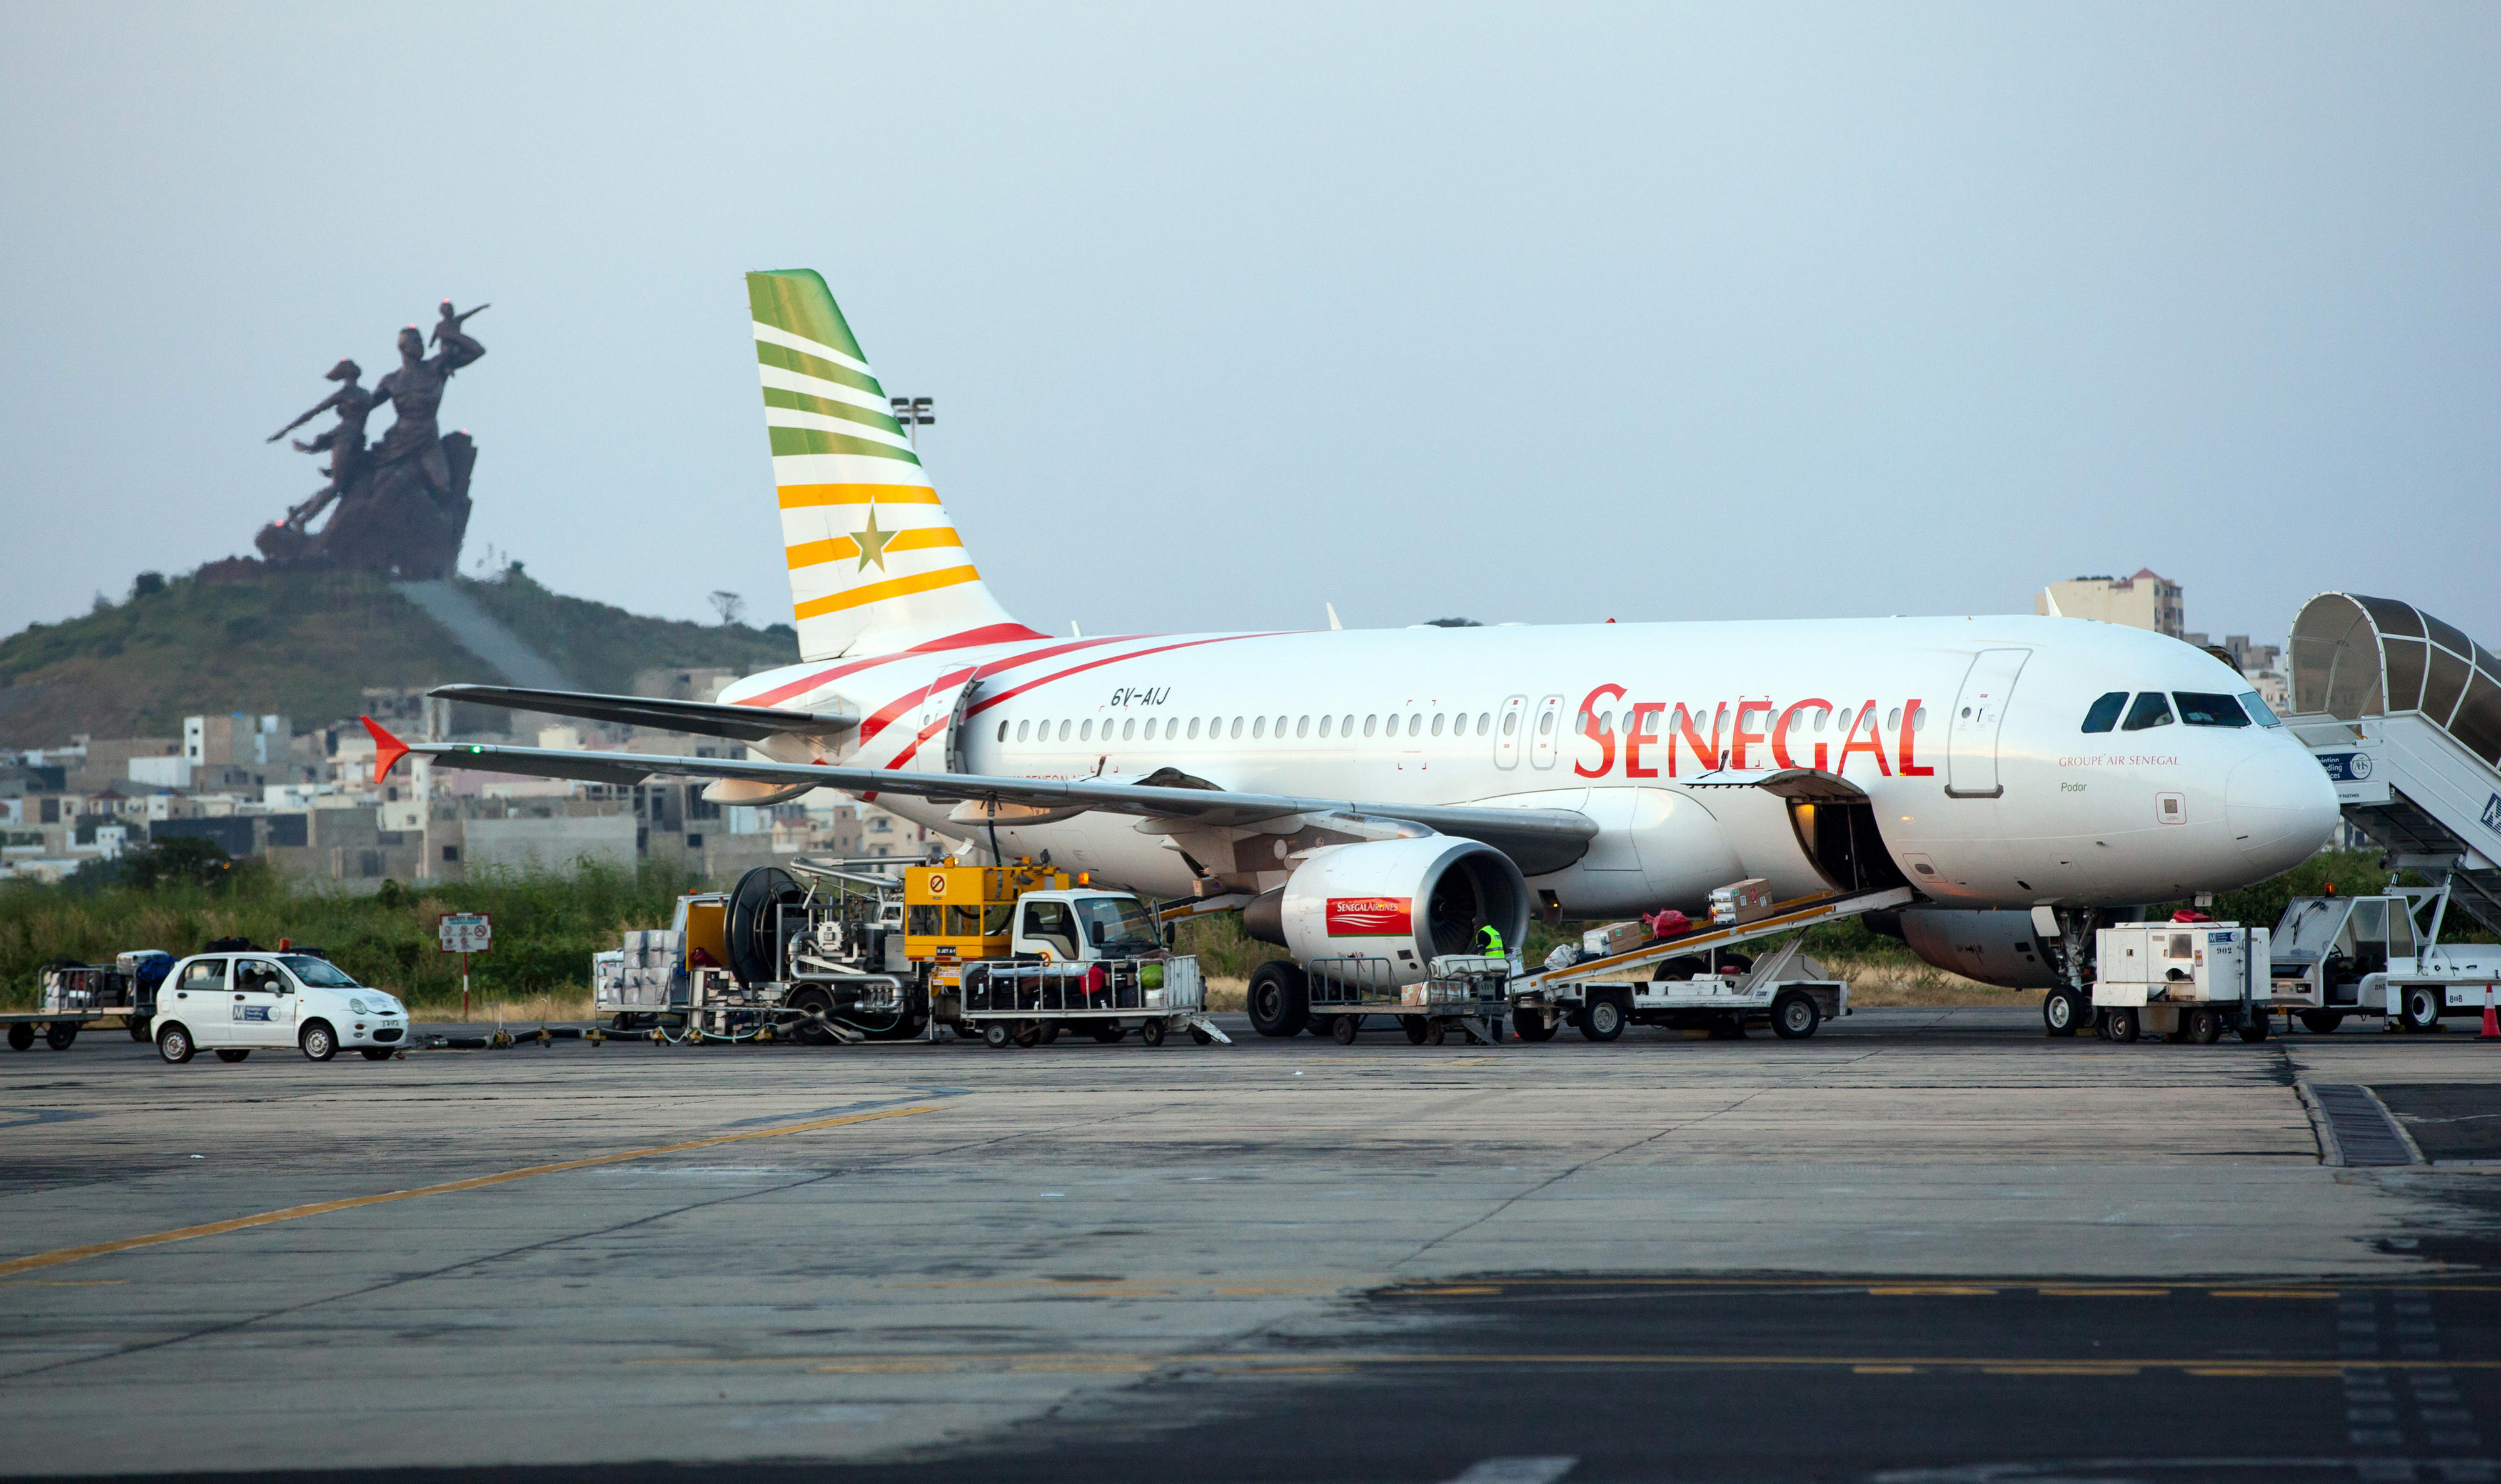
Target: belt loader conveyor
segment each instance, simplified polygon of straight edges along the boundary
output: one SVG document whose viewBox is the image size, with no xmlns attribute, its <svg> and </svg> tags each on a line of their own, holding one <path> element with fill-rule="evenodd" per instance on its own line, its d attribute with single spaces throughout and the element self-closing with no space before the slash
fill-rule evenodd
<svg viewBox="0 0 2501 1484">
<path fill-rule="evenodd" d="M 1868 892 L 1820 894 L 1778 903 L 1756 920 L 1685 934 L 1620 953 L 1521 976 L 1510 985 L 1514 1023 L 1525 1039 L 1545 1039 L 1567 1018 L 1591 1039 L 1612 1040 L 1631 1019 L 1672 1023 L 1688 1019 L 1738 1027 L 1756 1015 L 1769 1016 L 1776 1032 L 1787 1039 L 1812 1035 L 1822 1019 L 1849 1013 L 1847 986 L 1839 981 L 1784 978 L 1799 953 L 1796 942 L 1741 973 L 1721 972 L 1676 979 L 1654 979 L 1650 976 L 1675 959 L 1702 955 L 1716 961 L 1718 952 L 1749 941 L 1906 905 L 1916 894 L 1906 886 Z"/>
</svg>

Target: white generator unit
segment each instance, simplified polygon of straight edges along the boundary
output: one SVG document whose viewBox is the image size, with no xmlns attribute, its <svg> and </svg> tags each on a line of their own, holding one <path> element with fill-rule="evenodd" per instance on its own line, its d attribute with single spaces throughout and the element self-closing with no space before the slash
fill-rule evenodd
<svg viewBox="0 0 2501 1484">
<path fill-rule="evenodd" d="M 2211 1045 L 2228 1029 L 2252 1042 L 2266 1038 L 2272 994 L 2268 930 L 2224 922 L 2173 922 L 2121 925 L 2098 929 L 2092 1002 L 2099 1033 L 2112 1041 L 2130 1042 L 2149 1032 L 2173 1039 Z"/>
</svg>

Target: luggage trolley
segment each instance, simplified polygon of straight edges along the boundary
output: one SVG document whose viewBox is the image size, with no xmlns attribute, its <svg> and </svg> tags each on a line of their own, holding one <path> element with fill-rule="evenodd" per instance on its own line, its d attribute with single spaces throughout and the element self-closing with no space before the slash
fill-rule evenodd
<svg viewBox="0 0 2501 1484">
<path fill-rule="evenodd" d="M 1429 960 L 1425 980 L 1399 984 L 1393 963 L 1385 957 L 1347 955 L 1315 959 L 1306 966 L 1310 1010 L 1315 1030 L 1324 1027 L 1339 1044 L 1353 1044 L 1365 1015 L 1380 1014 L 1397 1018 L 1410 1043 L 1442 1045 L 1454 1030 L 1470 1042 L 1495 1044 L 1502 1040 L 1510 979 L 1520 970 L 1516 959 L 1478 955 L 1442 955 Z"/>
<path fill-rule="evenodd" d="M 1199 1045 L 1228 1039 L 1204 1013 L 1204 986 L 1194 956 L 1161 959 L 1032 962 L 1010 960 L 977 961 L 961 967 L 959 1022 L 978 1028 L 982 1039 L 992 1048 L 1036 1045 L 1055 1037 L 1059 1028 L 1084 1029 L 1100 1041 L 1120 1039 L 1124 1021 L 1139 1020 L 1139 1036 L 1149 1046 L 1160 1045 L 1172 1030 L 1185 1030 Z"/>
</svg>

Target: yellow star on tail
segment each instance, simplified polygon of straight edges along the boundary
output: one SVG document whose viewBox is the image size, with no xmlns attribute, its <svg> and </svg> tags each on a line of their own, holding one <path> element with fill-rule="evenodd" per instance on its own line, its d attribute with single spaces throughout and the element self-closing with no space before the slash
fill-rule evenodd
<svg viewBox="0 0 2501 1484">
<path fill-rule="evenodd" d="M 868 524 L 864 530 L 853 534 L 852 538 L 858 549 L 859 557 L 855 571 L 863 571 L 873 561 L 884 571 L 883 550 L 898 532 L 880 531 L 875 522 L 875 511 L 873 503 L 870 508 Z"/>
</svg>

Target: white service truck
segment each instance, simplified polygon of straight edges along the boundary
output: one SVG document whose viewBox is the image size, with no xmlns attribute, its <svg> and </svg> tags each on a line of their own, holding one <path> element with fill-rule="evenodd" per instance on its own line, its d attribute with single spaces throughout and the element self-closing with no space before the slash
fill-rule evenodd
<svg viewBox="0 0 2501 1484">
<path fill-rule="evenodd" d="M 2449 1016 L 2479 1016 L 2501 991 L 2501 945 L 2440 943 L 2450 887 L 2391 887 L 2380 895 L 2299 897 L 2288 904 L 2272 937 L 2272 1002 L 2293 1013 L 2313 1033 L 2331 1033 L 2349 1016 L 2370 1016 L 2412 1031 L 2429 1031 Z"/>
</svg>

